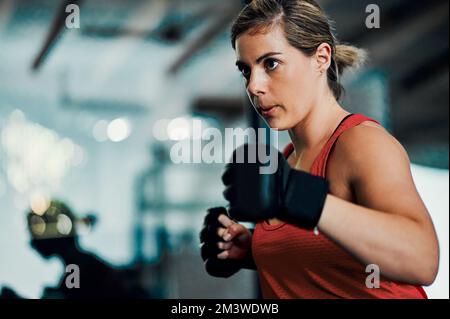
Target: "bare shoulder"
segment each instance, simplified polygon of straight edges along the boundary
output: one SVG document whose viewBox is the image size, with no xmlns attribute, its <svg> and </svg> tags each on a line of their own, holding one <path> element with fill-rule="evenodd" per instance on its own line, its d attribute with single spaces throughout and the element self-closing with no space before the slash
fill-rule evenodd
<svg viewBox="0 0 450 319">
<path fill-rule="evenodd" d="M 416 220 L 429 220 L 427 210 L 417 190 L 412 176 L 409 158 L 403 146 L 388 132 L 380 126 L 373 123 L 365 122 L 344 132 L 337 141 L 334 152 L 339 162 L 337 168 L 341 170 L 346 183 L 353 191 L 355 202 L 363 206 L 377 210 L 410 217 Z"/>
<path fill-rule="evenodd" d="M 345 168 L 349 169 L 348 176 L 357 177 L 363 174 L 368 174 L 368 172 L 376 173 L 382 171 L 386 172 L 393 171 L 399 172 L 410 169 L 410 162 L 406 151 L 399 141 L 392 136 L 386 129 L 376 123 L 370 121 L 366 121 L 346 131 L 341 135 L 336 143 L 334 153 L 340 164 Z"/>
</svg>

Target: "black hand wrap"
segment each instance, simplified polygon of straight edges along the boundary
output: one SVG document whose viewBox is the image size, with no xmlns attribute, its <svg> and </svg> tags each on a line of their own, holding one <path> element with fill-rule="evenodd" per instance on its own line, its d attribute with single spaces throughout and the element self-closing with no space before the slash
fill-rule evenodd
<svg viewBox="0 0 450 319">
<path fill-rule="evenodd" d="M 219 215 L 223 214 L 228 216 L 226 209 L 223 207 L 208 208 L 207 214 L 204 219 L 203 229 L 200 232 L 200 242 L 202 243 L 201 250 L 201 256 L 205 264 L 205 268 L 210 276 L 227 278 L 233 275 L 242 268 L 252 269 L 256 269 L 251 256 L 251 252 L 249 252 L 248 257 L 243 260 L 224 259 L 224 260 L 217 258 L 218 254 L 225 251 L 217 247 L 218 242 L 223 242 L 222 238 L 218 236 L 217 231 L 218 227 L 223 227 L 218 220 Z"/>
<path fill-rule="evenodd" d="M 328 191 L 328 182 L 323 178 L 291 168 L 283 155 L 274 148 L 263 145 L 251 145 L 245 144 L 234 151 L 231 163 L 227 164 L 222 179 L 225 186 L 224 196 L 229 202 L 229 212 L 231 217 L 239 221 L 257 222 L 268 219 L 277 218 L 299 226 L 303 228 L 311 229 L 316 226 L 320 218 Z M 262 153 L 261 150 L 265 152 L 264 162 L 258 156 Z M 268 174 L 262 174 L 262 168 L 266 168 L 265 172 L 272 172 Z M 276 169 L 267 170 L 268 166 Z M 268 159 L 275 163 L 267 163 Z M 253 158 L 253 162 L 248 160 Z"/>
<path fill-rule="evenodd" d="M 312 229 L 317 226 L 325 203 L 329 188 L 328 182 L 324 179 L 299 170 L 291 169 L 289 171 L 289 175 L 284 194 L 284 203 L 283 208 L 280 212 L 277 217 L 282 220 L 298 225 L 303 228 Z"/>
</svg>

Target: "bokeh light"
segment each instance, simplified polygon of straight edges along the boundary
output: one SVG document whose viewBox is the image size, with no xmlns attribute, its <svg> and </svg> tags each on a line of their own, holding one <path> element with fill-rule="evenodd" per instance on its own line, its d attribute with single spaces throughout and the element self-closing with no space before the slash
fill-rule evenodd
<svg viewBox="0 0 450 319">
<path fill-rule="evenodd" d="M 67 215 L 63 214 L 59 214 L 57 218 L 57 223 L 56 227 L 59 233 L 63 235 L 69 235 L 72 229 L 72 222 L 70 218 Z"/>
<path fill-rule="evenodd" d="M 30 199 L 30 206 L 32 210 L 35 214 L 40 215 L 42 216 L 49 207 L 50 205 L 50 199 L 45 195 L 37 192 L 33 194 L 32 195 Z"/>
<path fill-rule="evenodd" d="M 108 127 L 108 122 L 105 120 L 100 120 L 96 122 L 92 130 L 93 137 L 94 137 L 96 141 L 101 142 L 107 141 L 108 139 L 107 129 Z"/>
<path fill-rule="evenodd" d="M 131 132 L 131 125 L 129 121 L 127 119 L 123 118 L 117 118 L 109 123 L 107 129 L 107 134 L 110 140 L 114 142 L 119 142 L 123 141 L 128 138 Z"/>
</svg>

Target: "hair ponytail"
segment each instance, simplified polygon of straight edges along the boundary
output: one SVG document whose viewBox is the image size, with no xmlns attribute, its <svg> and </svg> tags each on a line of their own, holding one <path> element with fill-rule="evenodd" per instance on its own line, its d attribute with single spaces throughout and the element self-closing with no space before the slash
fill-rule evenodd
<svg viewBox="0 0 450 319">
<path fill-rule="evenodd" d="M 362 66 L 366 62 L 367 58 L 367 52 L 363 49 L 358 48 L 350 45 L 338 44 L 335 50 L 335 60 L 337 65 L 338 73 L 341 74 L 348 69 L 356 69 Z"/>
</svg>

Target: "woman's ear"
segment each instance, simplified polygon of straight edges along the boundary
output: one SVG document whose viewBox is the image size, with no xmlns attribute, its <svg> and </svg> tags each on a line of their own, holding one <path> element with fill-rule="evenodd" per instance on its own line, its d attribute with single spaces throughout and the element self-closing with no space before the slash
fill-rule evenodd
<svg viewBox="0 0 450 319">
<path fill-rule="evenodd" d="M 323 43 L 318 46 L 318 47 L 315 54 L 315 58 L 319 73 L 325 73 L 330 66 L 331 64 L 332 55 L 332 51 L 331 46 L 327 43 Z"/>
</svg>

